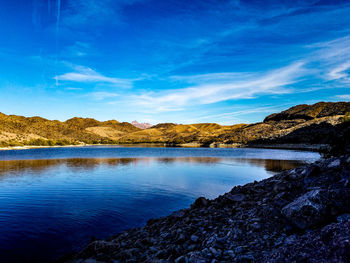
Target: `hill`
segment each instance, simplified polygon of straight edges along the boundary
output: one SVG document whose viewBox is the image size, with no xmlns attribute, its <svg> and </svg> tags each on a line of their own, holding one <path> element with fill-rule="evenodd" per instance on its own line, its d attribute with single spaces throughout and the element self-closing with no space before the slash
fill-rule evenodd
<svg viewBox="0 0 350 263">
<path fill-rule="evenodd" d="M 280 113 L 271 114 L 265 118 L 264 122 L 272 121 L 291 120 L 301 119 L 306 120 L 310 120 L 318 118 L 333 116 L 339 115 L 343 115 L 350 111 L 350 102 L 339 102 L 335 103 L 329 102 L 320 102 L 312 105 L 308 105 L 304 104 L 295 106 L 291 108 Z"/>
<path fill-rule="evenodd" d="M 214 123 L 184 124 L 162 123 L 145 129 L 126 122 L 120 122 L 113 120 L 102 122 L 89 118 L 80 118 L 76 117 L 63 122 L 56 120 L 49 120 L 39 117 L 28 117 L 0 114 L 0 146 L 29 145 L 54 145 L 81 144 L 158 143 L 169 145 L 175 145 L 196 144 L 202 146 L 223 146 L 240 144 L 252 146 L 256 145 L 291 144 L 331 144 L 338 135 L 343 133 L 344 129 L 348 129 L 350 122 L 346 122 L 345 114 L 350 112 L 350 102 L 321 102 L 311 105 L 298 105 L 284 111 L 267 116 L 263 122 L 251 124 L 240 124 L 224 126 Z"/>
<path fill-rule="evenodd" d="M 20 145 L 60 145 L 86 143 L 90 144 L 99 143 L 115 143 L 119 138 L 125 134 L 139 131 L 140 129 L 126 122 L 121 123 L 114 120 L 104 122 L 100 122 L 94 119 L 88 118 L 78 118 L 76 117 L 63 122 L 56 120 L 49 120 L 39 117 L 25 117 L 13 115 L 0 114 L 0 142 L 3 146 Z"/>
</svg>

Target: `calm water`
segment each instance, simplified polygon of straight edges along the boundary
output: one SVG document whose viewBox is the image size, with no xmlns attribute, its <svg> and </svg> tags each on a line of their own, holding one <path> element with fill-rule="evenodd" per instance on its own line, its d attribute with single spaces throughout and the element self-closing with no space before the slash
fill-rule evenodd
<svg viewBox="0 0 350 263">
<path fill-rule="evenodd" d="M 213 198 L 228 191 L 235 185 L 263 179 L 281 170 L 294 168 L 319 158 L 318 153 L 281 150 L 253 149 L 170 148 L 110 147 L 76 147 L 72 148 L 61 148 L 0 151 L 0 262 L 49 262 L 61 255 L 81 248 L 89 242 L 92 236 L 99 238 L 105 238 L 128 228 L 143 225 L 148 219 L 167 215 L 176 210 L 187 207 L 199 196 Z"/>
</svg>

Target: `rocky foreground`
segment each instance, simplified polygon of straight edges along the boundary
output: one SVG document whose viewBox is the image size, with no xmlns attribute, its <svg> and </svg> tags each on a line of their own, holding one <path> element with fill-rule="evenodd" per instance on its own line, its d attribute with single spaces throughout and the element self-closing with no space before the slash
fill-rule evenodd
<svg viewBox="0 0 350 263">
<path fill-rule="evenodd" d="M 350 262 L 350 155 L 326 159 L 300 168 L 284 172 L 262 181 L 235 187 L 229 192 L 213 200 L 208 200 L 202 197 L 198 198 L 190 208 L 175 212 L 169 216 L 162 218 L 149 220 L 145 227 L 128 230 L 107 240 L 94 241 L 67 262 L 171 262 L 316 262 Z"/>
</svg>

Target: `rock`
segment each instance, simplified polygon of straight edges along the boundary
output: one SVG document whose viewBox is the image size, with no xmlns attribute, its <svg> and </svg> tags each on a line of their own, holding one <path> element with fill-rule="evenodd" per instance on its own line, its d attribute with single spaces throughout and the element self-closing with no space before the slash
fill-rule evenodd
<svg viewBox="0 0 350 263">
<path fill-rule="evenodd" d="M 313 177 L 318 175 L 320 171 L 320 167 L 317 165 L 313 164 L 309 166 L 303 170 L 302 174 L 306 177 Z"/>
<path fill-rule="evenodd" d="M 235 257 L 234 251 L 232 250 L 228 250 L 226 251 L 229 256 L 233 258 Z"/>
<path fill-rule="evenodd" d="M 204 207 L 208 205 L 208 200 L 204 197 L 199 197 L 199 198 L 195 200 L 194 204 L 192 206 L 193 208 L 197 208 Z"/>
<path fill-rule="evenodd" d="M 211 247 L 210 246 L 209 250 L 213 255 L 217 254 L 217 250 L 215 248 Z"/>
<path fill-rule="evenodd" d="M 244 251 L 244 247 L 242 246 L 238 246 L 234 249 L 234 253 L 239 254 L 243 252 Z"/>
<path fill-rule="evenodd" d="M 337 218 L 337 222 L 342 223 L 350 220 L 350 214 L 341 214 L 343 215 L 339 215 Z"/>
<path fill-rule="evenodd" d="M 276 183 L 273 187 L 273 191 L 277 193 L 279 193 L 287 190 L 288 186 L 287 188 L 287 183 L 285 182 L 280 182 Z"/>
<path fill-rule="evenodd" d="M 181 257 L 176 258 L 174 262 L 175 263 L 182 263 L 186 262 L 185 257 L 183 256 L 179 256 Z"/>
<path fill-rule="evenodd" d="M 275 262 L 310 262 L 315 263 L 322 262 L 327 263 L 325 262 L 341 263 L 350 262 L 350 243 L 349 239 L 350 233 L 350 221 L 330 224 L 324 227 L 319 228 L 309 232 L 302 236 L 297 237 L 294 241 L 274 249 L 270 252 L 266 254 L 260 262 L 266 263 Z"/>
<path fill-rule="evenodd" d="M 322 190 L 313 190 L 298 198 L 291 203 L 282 208 L 282 214 L 288 218 L 290 222 L 296 226 L 301 229 L 305 229 L 309 227 L 313 226 L 323 221 L 326 214 L 326 205 L 324 199 Z"/>
<path fill-rule="evenodd" d="M 258 223 L 256 222 L 251 225 L 254 230 L 256 230 L 256 231 L 261 229 L 261 225 Z"/>
<path fill-rule="evenodd" d="M 174 212 L 171 214 L 174 218 L 175 217 L 179 218 L 184 216 L 185 214 L 185 212 L 181 210 L 179 211 Z"/>
<path fill-rule="evenodd" d="M 227 194 L 226 197 L 227 198 L 232 201 L 239 202 L 243 201 L 245 198 L 246 197 L 242 194 Z"/>
<path fill-rule="evenodd" d="M 97 261 L 94 259 L 88 258 L 90 259 L 85 259 L 85 260 L 81 262 L 83 263 L 101 263 L 103 262 Z"/>
<path fill-rule="evenodd" d="M 251 254 L 248 254 L 240 256 L 240 260 L 244 262 L 254 262 L 255 260 L 254 256 Z"/>
<path fill-rule="evenodd" d="M 295 243 L 297 239 L 297 235 L 293 234 L 295 235 L 287 236 L 289 237 L 285 238 L 284 243 L 288 245 L 291 244 Z"/>
<path fill-rule="evenodd" d="M 183 243 L 186 239 L 187 238 L 183 235 L 185 234 L 180 234 L 176 241 L 178 242 L 176 243 Z"/>
<path fill-rule="evenodd" d="M 292 180 L 294 180 L 298 179 L 302 177 L 302 174 L 297 172 L 296 169 L 294 169 L 290 170 L 287 174 L 288 178 Z"/>
<path fill-rule="evenodd" d="M 340 165 L 340 161 L 341 160 L 337 159 L 333 161 L 328 165 L 328 168 L 332 168 L 336 167 Z"/>
<path fill-rule="evenodd" d="M 196 243 L 199 239 L 199 237 L 195 235 L 192 235 L 191 238 L 192 241 Z"/>
</svg>

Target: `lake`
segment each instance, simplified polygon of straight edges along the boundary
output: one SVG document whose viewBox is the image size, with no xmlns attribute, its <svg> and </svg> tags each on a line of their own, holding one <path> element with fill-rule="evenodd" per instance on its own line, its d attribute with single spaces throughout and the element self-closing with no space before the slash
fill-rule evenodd
<svg viewBox="0 0 350 263">
<path fill-rule="evenodd" d="M 214 198 L 230 190 L 233 186 L 267 178 L 280 171 L 297 167 L 321 158 L 318 153 L 301 151 L 241 148 L 237 149 L 205 148 L 168 148 L 146 147 L 95 146 L 85 147 L 42 148 L 38 149 L 0 151 L 0 262 L 49 262 L 62 255 L 80 249 L 89 243 L 91 237 L 106 238 L 128 228 L 144 225 L 148 219 L 167 215 L 176 210 L 188 207 L 199 196 Z"/>
</svg>

